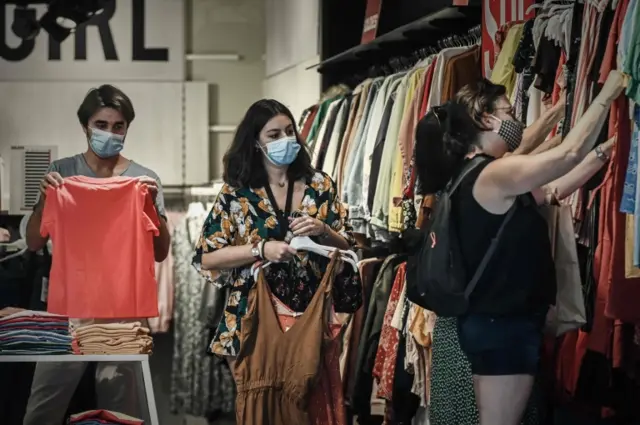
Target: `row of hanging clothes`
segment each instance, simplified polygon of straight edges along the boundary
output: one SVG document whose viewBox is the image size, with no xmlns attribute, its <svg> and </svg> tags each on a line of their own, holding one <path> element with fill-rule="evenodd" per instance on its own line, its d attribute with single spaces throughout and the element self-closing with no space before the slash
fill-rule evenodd
<svg viewBox="0 0 640 425">
<path fill-rule="evenodd" d="M 494 83 L 505 86 L 516 117 L 529 126 L 538 119 L 548 107 L 558 102 L 563 86 L 562 82 L 567 79 L 566 68 L 568 47 L 571 43 L 571 33 L 573 13 L 573 1 L 561 0 L 549 0 L 543 3 L 534 4 L 531 9 L 537 9 L 536 18 L 526 21 L 510 21 L 499 28 L 495 36 L 495 63 L 489 79 Z M 555 135 L 563 126 L 562 121 L 553 131 L 551 136 Z"/>
<path fill-rule="evenodd" d="M 636 0 L 599 2 L 548 1 L 537 4 L 537 18 L 524 22 L 511 22 L 500 29 L 496 37 L 496 62 L 490 80 L 506 87 L 517 117 L 530 126 L 560 100 L 562 90 L 566 87 L 566 116 L 548 137 L 567 133 L 598 92 L 611 69 L 622 69 L 632 77 L 629 88 L 612 109 L 608 129 L 602 132 L 601 142 L 617 137 L 610 165 L 559 206 L 555 224 L 564 230 L 550 232 L 557 250 L 573 246 L 569 267 L 560 267 L 559 287 L 572 288 L 573 316 L 553 329 L 547 338 L 541 369 L 522 424 L 574 423 L 576 410 L 593 420 L 609 416 L 628 424 L 638 420 L 640 348 L 639 288 L 634 260 L 636 206 L 627 202 L 636 195 L 635 171 L 637 154 L 637 113 L 630 119 L 629 106 L 635 99 L 639 78 L 638 56 L 632 43 L 638 11 Z M 417 197 L 417 182 L 412 169 L 413 135 L 417 121 L 432 107 L 447 101 L 461 86 L 480 77 L 479 59 L 464 70 L 469 78 L 445 95 L 452 80 L 461 81 L 460 73 L 451 72 L 451 60 L 474 50 L 473 44 L 462 51 L 452 45 L 437 53 L 423 50 L 417 64 L 407 66 L 408 60 L 398 60 L 379 70 L 380 75 L 369 75 L 351 91 L 347 86 L 335 86 L 319 103 L 305 110 L 298 125 L 313 154 L 314 165 L 336 178 L 354 230 L 366 236 L 373 245 L 392 247 L 396 234 L 422 225 L 436 197 Z M 351 374 L 343 375 L 349 410 L 361 424 L 374 423 L 382 416 L 385 423 L 476 425 L 479 421 L 470 367 L 458 344 L 455 318 L 440 318 L 406 300 L 404 254 L 371 257 L 359 263 L 366 300 L 355 321 L 351 351 L 357 353 Z"/>
<path fill-rule="evenodd" d="M 571 407 L 572 414 L 578 413 L 584 417 L 613 419 L 625 423 L 638 423 L 640 416 L 636 401 L 640 399 L 640 235 L 638 199 L 637 159 L 639 154 L 638 127 L 640 120 L 640 57 L 637 43 L 640 9 L 636 0 L 572 1 L 547 0 L 536 4 L 536 18 L 525 22 L 512 22 L 503 26 L 496 35 L 497 57 L 491 80 L 507 87 L 518 118 L 530 124 L 541 116 L 547 108 L 557 102 L 563 85 L 566 89 L 566 109 L 564 121 L 553 131 L 565 135 L 581 119 L 612 70 L 620 70 L 629 76 L 628 89 L 614 102 L 598 143 L 615 140 L 609 164 L 562 203 L 571 209 L 585 310 L 585 325 L 547 341 L 544 360 L 546 392 L 555 395 L 551 403 L 557 407 Z M 563 421 L 572 420 L 565 411 Z"/>
<path fill-rule="evenodd" d="M 225 295 L 206 282 L 191 265 L 193 251 L 207 215 L 213 204 L 218 188 L 214 186 L 205 188 L 195 187 L 165 188 L 165 199 L 168 229 L 171 235 L 171 249 L 166 260 L 156 264 L 156 276 L 158 283 L 159 317 L 148 320 L 150 328 L 157 338 L 161 334 L 172 334 L 172 359 L 169 401 L 171 412 L 177 415 L 197 417 L 213 422 L 221 416 L 234 413 L 235 386 L 227 364 L 206 354 L 207 347 L 220 319 L 219 315 L 226 301 Z"/>
<path fill-rule="evenodd" d="M 622 70 L 629 78 L 626 92 L 614 102 L 600 137 L 601 141 L 616 139 L 607 169 L 572 195 L 568 202 L 572 209 L 581 264 L 585 264 L 583 274 L 583 288 L 587 310 L 587 323 L 581 329 L 569 332 L 555 342 L 555 393 L 562 395 L 561 400 L 585 415 L 616 420 L 623 424 L 640 422 L 640 347 L 640 227 L 636 224 L 638 215 L 637 187 L 638 130 L 640 119 L 640 50 L 637 41 L 640 36 L 640 8 L 636 0 L 577 1 L 562 13 L 572 21 L 565 67 L 569 97 L 563 131 L 568 131 L 581 117 L 600 91 L 611 70 Z M 554 7 L 554 2 L 548 2 L 548 10 Z"/>
<path fill-rule="evenodd" d="M 407 227 L 405 221 L 410 219 L 409 212 L 403 205 L 421 201 L 414 198 L 415 177 L 411 171 L 415 127 L 419 119 L 431 108 L 447 101 L 463 86 L 481 77 L 480 60 L 480 26 L 463 34 L 450 36 L 405 57 L 393 58 L 384 64 L 372 67 L 364 78 L 352 91 L 343 85 L 329 89 L 322 100 L 304 111 L 299 121 L 301 136 L 305 139 L 312 154 L 313 166 L 331 175 L 337 183 L 342 201 L 349 205 L 349 221 L 355 233 L 379 242 L 387 241 Z"/>
<path fill-rule="evenodd" d="M 481 78 L 480 28 L 476 27 L 461 35 L 448 37 L 406 58 L 392 59 L 388 64 L 373 70 L 351 92 L 346 85 L 331 88 L 320 102 L 304 111 L 298 125 L 313 154 L 313 165 L 335 177 L 343 200 L 349 207 L 349 219 L 353 229 L 375 246 L 359 264 L 365 298 L 363 306 L 353 317 L 347 368 L 343 370 L 344 389 L 350 415 L 361 425 L 378 423 L 393 424 L 476 424 L 478 420 L 470 368 L 457 342 L 457 334 L 451 321 L 438 320 L 435 314 L 409 301 L 406 295 L 406 256 L 397 240 L 402 231 L 422 226 L 435 199 L 432 195 L 421 199 L 415 190 L 418 183 L 413 167 L 414 133 L 418 121 L 431 108 L 452 99 L 459 89 Z M 526 424 L 537 424 L 536 409 L 530 409 Z"/>
</svg>

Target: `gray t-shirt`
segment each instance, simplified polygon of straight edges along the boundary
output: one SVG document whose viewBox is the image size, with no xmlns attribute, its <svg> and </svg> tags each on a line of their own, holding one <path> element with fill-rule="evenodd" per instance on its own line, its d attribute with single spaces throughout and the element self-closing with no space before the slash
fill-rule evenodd
<svg viewBox="0 0 640 425">
<path fill-rule="evenodd" d="M 54 172 L 58 172 L 63 178 L 77 176 L 83 176 L 97 178 L 98 177 L 89 166 L 83 154 L 78 154 L 71 157 L 64 158 L 54 161 L 50 166 L 47 173 Z M 151 170 L 131 160 L 129 167 L 120 175 L 126 177 L 136 177 L 147 176 L 156 180 L 158 187 L 158 192 L 155 203 L 158 214 L 166 220 L 166 214 L 162 187 L 159 176 Z"/>
</svg>

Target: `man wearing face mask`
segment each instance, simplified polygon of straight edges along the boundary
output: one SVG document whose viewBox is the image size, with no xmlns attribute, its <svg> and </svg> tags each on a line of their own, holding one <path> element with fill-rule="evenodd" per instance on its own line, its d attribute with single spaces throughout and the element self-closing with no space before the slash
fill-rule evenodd
<svg viewBox="0 0 640 425">
<path fill-rule="evenodd" d="M 48 240 L 40 235 L 42 215 L 47 188 L 63 185 L 65 177 L 84 176 L 96 178 L 105 178 L 120 176 L 135 178 L 148 187 L 160 219 L 159 234 L 153 241 L 155 261 L 160 262 L 166 258 L 170 245 L 170 236 L 167 228 L 163 197 L 159 177 L 152 171 L 120 154 L 124 147 L 127 131 L 135 116 L 133 105 L 127 95 L 112 85 L 105 85 L 90 90 L 76 112 L 87 141 L 87 150 L 83 153 L 54 161 L 40 184 L 40 198 L 27 224 L 27 244 L 30 250 L 37 251 L 45 246 Z M 64 363 L 39 363 L 36 368 L 29 403 L 24 421 L 24 425 L 60 425 L 68 405 L 87 365 L 79 362 Z M 96 391 L 100 408 L 117 411 L 134 416 L 140 415 L 128 405 L 134 398 L 125 393 L 135 375 L 135 371 L 126 371 L 126 365 L 99 363 L 96 373 Z"/>
</svg>

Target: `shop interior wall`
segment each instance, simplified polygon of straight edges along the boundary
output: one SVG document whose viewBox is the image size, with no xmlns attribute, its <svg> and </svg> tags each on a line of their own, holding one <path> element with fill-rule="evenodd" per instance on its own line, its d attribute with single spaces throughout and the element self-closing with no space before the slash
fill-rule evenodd
<svg viewBox="0 0 640 425">
<path fill-rule="evenodd" d="M 321 89 L 321 78 L 316 69 L 306 69 L 320 61 L 320 0 L 265 0 L 265 24 L 266 36 L 265 77 L 263 83 L 263 93 L 265 97 L 279 100 L 290 108 L 295 118 L 299 117 L 303 110 L 318 101 Z"/>
<path fill-rule="evenodd" d="M 51 148 L 53 159 L 75 154 L 87 148 L 75 114 L 78 106 L 88 89 L 104 83 L 114 83 L 131 95 L 137 114 L 127 141 L 126 154 L 157 172 L 165 184 L 201 184 L 220 177 L 222 157 L 232 137 L 232 131 L 221 133 L 209 132 L 209 126 L 233 128 L 240 120 L 249 105 L 262 96 L 265 45 L 264 0 L 161 0 L 117 0 L 117 12 L 109 22 L 119 60 L 106 61 L 96 26 L 87 28 L 86 59 L 76 57 L 74 36 L 69 37 L 61 46 L 61 60 L 55 61 L 49 57 L 48 35 L 42 32 L 35 41 L 35 47 L 27 59 L 8 61 L 0 59 L 0 97 L 5 100 L 0 108 L 0 153 L 7 168 L 3 176 L 5 181 L 15 173 L 9 168 L 22 158 L 15 155 L 15 146 Z M 146 47 L 169 47 L 170 59 L 165 63 L 132 61 L 132 4 L 143 2 L 146 7 Z M 8 49 L 20 46 L 20 40 L 13 36 L 9 27 L 14 6 L 4 6 L 3 42 Z M 214 54 L 231 53 L 239 56 L 239 60 L 185 60 L 185 54 Z M 2 210 L 6 209 L 8 194 L 3 193 Z M 25 184 L 8 181 L 11 186 Z M 44 6 L 39 6 L 39 13 L 44 13 Z M 183 154 L 187 164 L 183 167 Z"/>
<path fill-rule="evenodd" d="M 238 124 L 251 104 L 262 97 L 262 83 L 265 73 L 265 66 L 263 58 L 265 53 L 265 0 L 188 0 L 187 27 L 187 36 L 186 43 L 188 52 L 198 54 L 222 53 L 237 54 L 241 57 L 238 61 L 197 60 L 188 62 L 186 72 L 187 78 L 196 81 L 206 81 L 209 85 L 209 112 L 211 125 L 228 127 L 227 131 L 210 133 L 210 173 L 212 180 L 222 177 L 222 157 L 231 142 L 233 135 L 232 129 Z"/>
</svg>

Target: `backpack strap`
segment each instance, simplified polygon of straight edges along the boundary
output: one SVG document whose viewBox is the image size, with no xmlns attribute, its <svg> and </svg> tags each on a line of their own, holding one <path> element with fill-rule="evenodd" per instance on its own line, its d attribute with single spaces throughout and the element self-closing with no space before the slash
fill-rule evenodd
<svg viewBox="0 0 640 425">
<path fill-rule="evenodd" d="M 513 216 L 517 208 L 518 201 L 517 197 L 513 204 L 507 213 L 502 223 L 476 271 L 472 279 L 467 286 L 465 290 L 465 298 L 468 298 L 477 285 L 483 273 L 496 250 L 504 230 L 506 226 Z"/>
<path fill-rule="evenodd" d="M 447 187 L 446 191 L 448 194 L 452 194 L 470 172 L 480 165 L 489 160 L 486 156 L 482 155 L 475 155 L 469 162 L 462 170 L 455 179 L 452 180 Z"/>
</svg>

